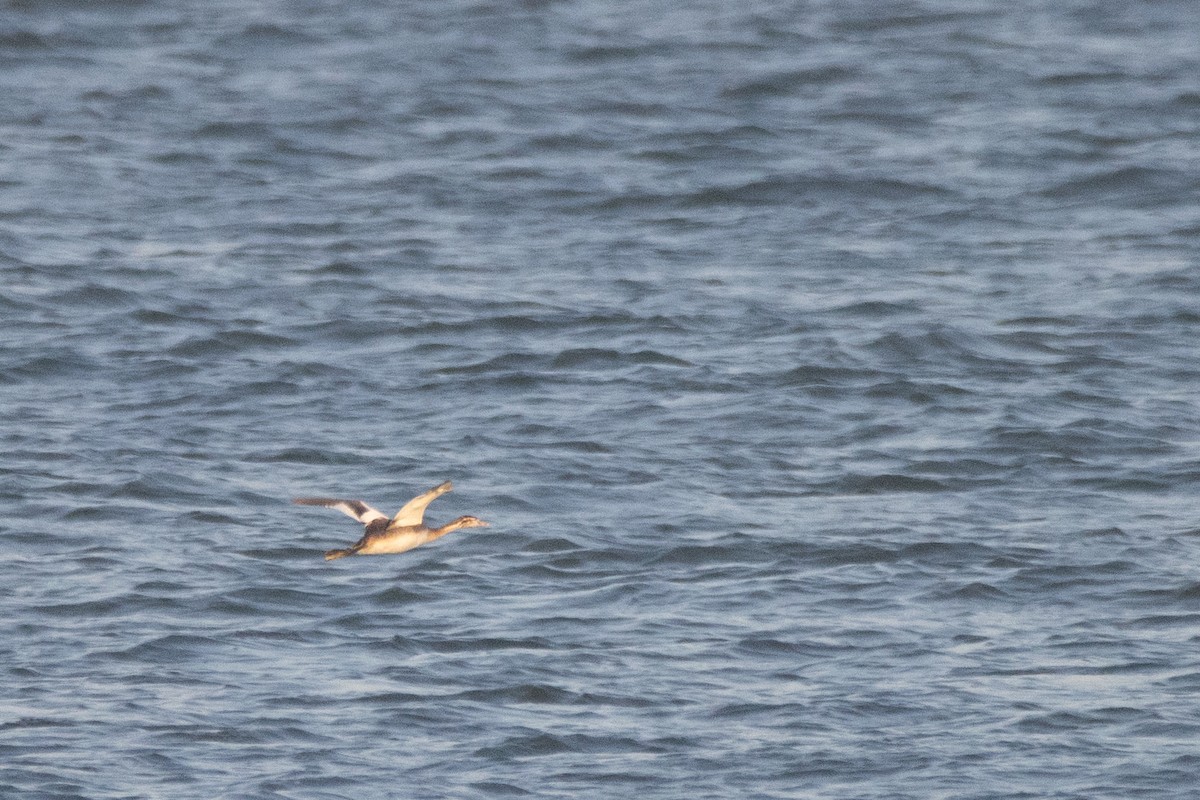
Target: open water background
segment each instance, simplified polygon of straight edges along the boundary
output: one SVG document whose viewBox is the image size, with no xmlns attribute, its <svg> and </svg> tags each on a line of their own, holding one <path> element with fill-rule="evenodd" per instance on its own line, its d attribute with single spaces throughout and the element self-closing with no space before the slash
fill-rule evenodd
<svg viewBox="0 0 1200 800">
<path fill-rule="evenodd" d="M 1186 1 L 844 2 L 531 0 L 8 2 L 0 15 L 0 796 L 28 798 L 1193 798 L 1200 772 L 1200 148 L 1200 14 Z M 323 562 L 321 551 L 356 540 L 361 530 L 338 513 L 288 505 L 296 494 L 360 497 L 388 511 L 446 478 L 458 489 L 429 508 L 434 523 L 470 512 L 493 522 L 401 556 Z"/>
</svg>

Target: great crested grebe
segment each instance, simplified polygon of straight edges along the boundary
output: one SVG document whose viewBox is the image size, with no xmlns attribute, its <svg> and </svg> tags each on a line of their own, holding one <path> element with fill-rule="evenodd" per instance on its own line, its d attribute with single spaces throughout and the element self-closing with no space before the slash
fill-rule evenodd
<svg viewBox="0 0 1200 800">
<path fill-rule="evenodd" d="M 362 538 L 349 548 L 328 550 L 325 554 L 325 560 L 332 560 L 352 555 L 369 555 L 401 553 L 432 541 L 461 528 L 488 526 L 488 523 L 473 516 L 462 516 L 439 528 L 427 528 L 423 523 L 425 509 L 435 499 L 453 488 L 451 481 L 446 482 L 410 500 L 390 519 L 378 510 L 359 500 L 348 500 L 329 498 L 297 498 L 292 501 L 296 504 L 327 507 L 341 511 L 364 524 L 366 529 Z"/>
</svg>

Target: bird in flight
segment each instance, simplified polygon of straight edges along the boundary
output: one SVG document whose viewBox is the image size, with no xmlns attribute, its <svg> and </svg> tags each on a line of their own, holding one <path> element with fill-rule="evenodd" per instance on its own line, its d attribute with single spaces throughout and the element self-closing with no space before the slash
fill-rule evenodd
<svg viewBox="0 0 1200 800">
<path fill-rule="evenodd" d="M 326 507 L 340 511 L 364 524 L 366 533 L 350 548 L 329 550 L 325 554 L 325 560 L 333 560 L 352 555 L 369 555 L 401 553 L 432 541 L 461 528 L 489 526 L 487 522 L 473 516 L 462 516 L 438 528 L 429 528 L 423 522 L 425 510 L 433 500 L 453 489 L 452 482 L 446 482 L 410 500 L 391 518 L 362 501 L 318 497 L 296 498 L 294 504 Z"/>
</svg>

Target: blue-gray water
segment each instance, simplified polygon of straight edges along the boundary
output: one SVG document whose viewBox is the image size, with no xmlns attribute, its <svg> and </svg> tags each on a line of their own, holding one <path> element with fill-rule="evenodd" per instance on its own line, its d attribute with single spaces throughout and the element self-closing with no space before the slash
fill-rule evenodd
<svg viewBox="0 0 1200 800">
<path fill-rule="evenodd" d="M 527 0 L 184 3 L 9 0 L 0 22 L 0 796 L 28 798 L 1121 798 L 1191 798 L 1200 772 L 1200 148 L 1200 21 L 1191 2 L 846 2 Z M 352 543 L 362 529 L 336 512 L 289 505 L 297 494 L 359 497 L 388 511 L 446 478 L 458 488 L 429 508 L 435 523 L 469 512 L 493 522 L 401 556 L 322 561 L 323 550 Z"/>
</svg>

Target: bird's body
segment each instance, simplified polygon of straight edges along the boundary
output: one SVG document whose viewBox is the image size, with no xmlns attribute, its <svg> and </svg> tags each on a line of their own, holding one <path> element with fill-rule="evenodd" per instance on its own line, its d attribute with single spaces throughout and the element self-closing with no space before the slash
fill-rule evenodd
<svg viewBox="0 0 1200 800">
<path fill-rule="evenodd" d="M 360 500 L 345 500 L 333 498 L 296 498 L 293 503 L 333 508 L 342 512 L 364 524 L 366 529 L 361 539 L 349 548 L 329 550 L 324 556 L 327 561 L 351 555 L 369 555 L 401 553 L 427 543 L 461 528 L 487 526 L 486 522 L 472 516 L 463 516 L 439 528 L 429 528 L 423 524 L 424 510 L 435 499 L 453 488 L 448 481 L 412 499 L 391 518 Z"/>
</svg>

